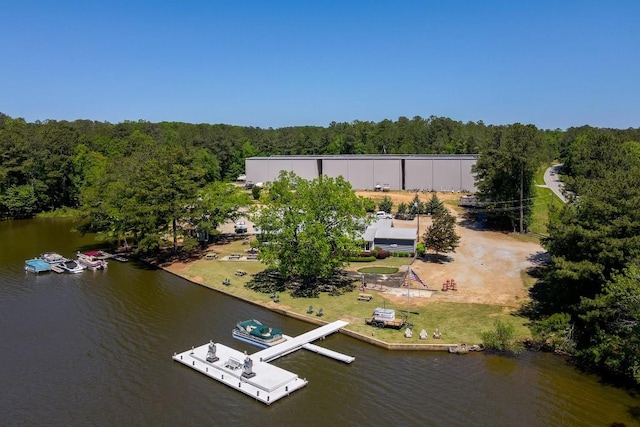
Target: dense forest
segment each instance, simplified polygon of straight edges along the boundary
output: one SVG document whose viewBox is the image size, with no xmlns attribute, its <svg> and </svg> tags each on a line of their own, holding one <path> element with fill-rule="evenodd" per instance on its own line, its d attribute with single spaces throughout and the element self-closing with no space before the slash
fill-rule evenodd
<svg viewBox="0 0 640 427">
<path fill-rule="evenodd" d="M 486 146 L 498 144 L 511 126 L 495 126 L 472 122 L 464 123 L 445 118 L 435 117 L 409 119 L 401 116 L 397 121 L 332 123 L 327 127 L 304 126 L 273 129 L 266 129 L 218 124 L 195 124 L 171 122 L 153 123 L 143 121 L 112 124 L 87 120 L 27 122 L 0 113 L 0 216 L 5 217 L 28 217 L 38 212 L 56 209 L 64 206 L 77 207 L 81 205 L 81 193 L 95 178 L 91 169 L 101 162 L 112 163 L 122 157 L 130 158 L 148 150 L 151 145 L 156 149 L 167 146 L 180 147 L 206 170 L 206 182 L 233 180 L 244 171 L 244 159 L 250 156 L 324 154 L 465 154 L 480 153 Z M 554 158 L 560 131 L 539 131 L 531 126 L 533 132 L 546 141 L 544 158 Z"/>
<path fill-rule="evenodd" d="M 542 268 L 540 278 L 531 291 L 532 303 L 524 309 L 533 320 L 532 328 L 540 345 L 575 355 L 582 365 L 640 384 L 640 136 L 639 129 L 619 130 L 607 130 L 586 127 L 567 131 L 559 141 L 560 159 L 563 163 L 564 178 L 571 200 L 548 226 L 549 236 L 542 242 L 550 256 L 550 262 Z"/>
<path fill-rule="evenodd" d="M 129 239 L 142 251 L 157 251 L 166 235 L 172 235 L 175 250 L 177 235 L 187 229 L 203 234 L 214 233 L 218 223 L 237 217 L 239 207 L 250 205 L 250 197 L 229 183 L 244 171 L 244 159 L 251 156 L 321 154 L 479 154 L 475 171 L 481 196 L 496 223 L 517 231 L 526 231 L 530 218 L 536 170 L 556 158 L 565 165 L 562 172 L 570 200 L 553 219 L 543 242 L 551 260 L 539 270 L 539 280 L 531 291 L 532 301 L 522 311 L 531 318 L 534 338 L 539 345 L 575 355 L 582 365 L 640 384 L 640 129 L 600 129 L 587 126 L 565 130 L 541 130 L 532 125 L 517 124 L 496 126 L 477 122 L 464 123 L 440 117 L 387 120 L 376 122 L 331 123 L 328 127 L 305 126 L 271 129 L 212 124 L 125 122 L 115 124 L 85 120 L 33 122 L 0 114 L 0 218 L 21 218 L 64 207 L 76 208 L 81 216 L 84 230 L 102 232 L 117 240 Z"/>
</svg>

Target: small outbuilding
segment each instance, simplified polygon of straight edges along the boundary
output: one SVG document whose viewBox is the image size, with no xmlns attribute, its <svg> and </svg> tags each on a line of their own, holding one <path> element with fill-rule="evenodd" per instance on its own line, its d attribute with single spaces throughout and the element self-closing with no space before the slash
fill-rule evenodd
<svg viewBox="0 0 640 427">
<path fill-rule="evenodd" d="M 416 250 L 417 228 L 393 228 L 393 220 L 389 219 L 379 219 L 367 227 L 362 236 L 365 243 L 364 250 L 371 250 L 375 248 L 380 248 L 392 252 L 405 252 L 412 253 Z"/>
</svg>

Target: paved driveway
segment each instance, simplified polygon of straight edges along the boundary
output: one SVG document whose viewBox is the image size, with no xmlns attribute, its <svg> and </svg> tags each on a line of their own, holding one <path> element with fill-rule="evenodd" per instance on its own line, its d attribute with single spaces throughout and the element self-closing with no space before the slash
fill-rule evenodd
<svg viewBox="0 0 640 427">
<path fill-rule="evenodd" d="M 567 201 L 562 189 L 563 189 L 563 185 L 558 177 L 558 173 L 562 166 L 562 164 L 558 164 L 550 167 L 545 171 L 544 175 L 544 179 L 546 186 L 552 190 L 562 201 L 566 203 Z"/>
</svg>

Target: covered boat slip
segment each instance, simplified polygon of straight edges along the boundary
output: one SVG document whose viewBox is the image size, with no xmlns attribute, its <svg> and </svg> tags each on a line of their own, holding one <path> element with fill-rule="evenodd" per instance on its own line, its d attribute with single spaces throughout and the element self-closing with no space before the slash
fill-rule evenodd
<svg viewBox="0 0 640 427">
<path fill-rule="evenodd" d="M 218 360 L 214 362 L 207 362 L 207 356 L 209 349 L 209 343 L 173 356 L 173 360 L 181 363 L 250 396 L 268 405 L 305 386 L 308 382 L 295 374 L 265 362 L 261 362 L 252 357 L 252 370 L 255 375 L 251 377 L 243 376 L 243 362 L 246 357 L 244 353 L 221 344 L 215 344 Z"/>
</svg>

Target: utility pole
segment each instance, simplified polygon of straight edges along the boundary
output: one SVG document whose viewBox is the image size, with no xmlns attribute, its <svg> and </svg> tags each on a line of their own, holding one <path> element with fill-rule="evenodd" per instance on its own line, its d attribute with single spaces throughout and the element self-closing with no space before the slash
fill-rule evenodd
<svg viewBox="0 0 640 427">
<path fill-rule="evenodd" d="M 523 228 L 524 218 L 523 202 L 524 188 L 524 161 L 521 162 L 520 185 L 520 234 L 523 234 L 524 230 Z"/>
</svg>

